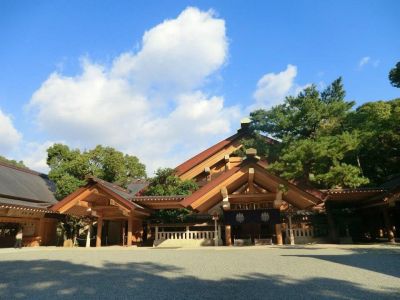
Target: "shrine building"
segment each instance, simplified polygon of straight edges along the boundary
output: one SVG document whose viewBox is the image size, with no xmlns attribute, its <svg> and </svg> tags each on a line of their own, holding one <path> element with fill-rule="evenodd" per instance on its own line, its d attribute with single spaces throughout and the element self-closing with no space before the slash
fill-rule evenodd
<svg viewBox="0 0 400 300">
<path fill-rule="evenodd" d="M 58 202 L 54 197 L 55 185 L 48 179 L 47 175 L 43 174 L 24 168 L 17 167 L 6 163 L 0 163 L 0 247 L 12 247 L 15 242 L 15 236 L 18 230 L 22 228 L 23 234 L 23 246 L 56 245 L 56 226 L 61 215 L 48 208 Z"/>
<path fill-rule="evenodd" d="M 135 181 L 126 189 L 94 177 L 88 178 L 88 183 L 51 207 L 54 213 L 78 216 L 90 216 L 93 220 L 93 229 L 88 228 L 87 239 L 95 239 L 95 246 L 122 245 L 175 246 L 224 245 L 250 245 L 341 242 L 351 242 L 364 239 L 381 239 L 393 241 L 397 237 L 396 228 L 400 219 L 400 181 L 387 187 L 332 190 L 321 191 L 310 187 L 301 186 L 278 177 L 267 170 L 268 161 L 258 156 L 254 149 L 248 149 L 243 157 L 236 154 L 243 146 L 241 141 L 249 135 L 249 120 L 245 119 L 237 133 L 205 150 L 176 167 L 176 175 L 183 179 L 190 179 L 195 181 L 200 188 L 188 196 L 179 195 L 169 196 L 141 196 L 141 192 L 149 184 L 142 180 Z M 188 209 L 191 213 L 184 222 L 162 223 L 154 217 L 154 212 L 163 209 Z M 267 142 L 274 143 L 278 142 L 267 138 Z"/>
</svg>

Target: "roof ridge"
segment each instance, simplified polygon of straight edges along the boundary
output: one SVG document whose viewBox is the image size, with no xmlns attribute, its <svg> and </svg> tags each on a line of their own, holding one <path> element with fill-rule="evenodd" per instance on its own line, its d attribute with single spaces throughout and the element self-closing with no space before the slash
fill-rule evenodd
<svg viewBox="0 0 400 300">
<path fill-rule="evenodd" d="M 115 188 L 127 193 L 127 194 L 131 194 L 130 191 L 118 185 L 107 181 L 99 178 L 93 175 L 90 175 L 86 178 L 94 180 L 95 182 L 108 184 Z"/>
<path fill-rule="evenodd" d="M 48 175 L 44 173 L 39 172 L 28 168 L 29 167 L 20 167 L 13 165 L 13 164 L 2 161 L 0 161 L 0 166 L 2 166 L 19 171 L 20 171 L 34 175 L 41 176 L 45 176 L 47 179 L 48 177 Z"/>
<path fill-rule="evenodd" d="M 224 139 L 209 147 L 192 157 L 188 159 L 176 167 L 175 168 L 176 171 L 178 176 L 185 173 L 186 172 L 195 166 L 199 164 L 204 161 L 207 157 L 211 156 L 231 143 L 238 138 L 243 136 L 247 133 L 243 131 L 240 131 Z"/>
</svg>

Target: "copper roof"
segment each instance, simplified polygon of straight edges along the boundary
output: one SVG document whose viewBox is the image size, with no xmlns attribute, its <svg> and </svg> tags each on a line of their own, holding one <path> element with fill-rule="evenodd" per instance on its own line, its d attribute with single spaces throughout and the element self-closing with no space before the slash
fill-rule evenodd
<svg viewBox="0 0 400 300">
<path fill-rule="evenodd" d="M 47 175 L 25 168 L 19 167 L 2 162 L 0 162 L 0 197 L 10 199 L 10 201 L 25 201 L 31 203 L 46 203 L 48 206 L 57 202 L 53 193 L 55 190 L 55 184 L 49 179 Z M 32 206 L 30 203 L 28 206 Z"/>
<path fill-rule="evenodd" d="M 0 203 L 0 208 L 6 208 L 22 210 L 26 211 L 39 212 L 50 213 L 54 213 L 54 211 L 46 208 L 35 207 L 23 205 L 9 204 L 4 203 Z"/>
</svg>

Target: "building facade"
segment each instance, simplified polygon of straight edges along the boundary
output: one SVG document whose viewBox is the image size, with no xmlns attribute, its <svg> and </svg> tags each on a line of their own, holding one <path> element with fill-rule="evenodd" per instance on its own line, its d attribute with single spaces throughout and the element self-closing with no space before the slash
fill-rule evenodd
<svg viewBox="0 0 400 300">
<path fill-rule="evenodd" d="M 197 183 L 199 189 L 188 196 L 177 195 L 171 196 L 140 196 L 140 191 L 146 188 L 146 183 L 142 181 L 135 183 L 128 190 L 93 177 L 88 179 L 88 184 L 53 206 L 52 210 L 58 213 L 93 217 L 94 230 L 87 233 L 89 241 L 91 234 L 95 235 L 96 246 L 117 244 L 126 245 L 182 246 L 187 245 L 235 245 L 286 244 L 322 242 L 349 243 L 370 237 L 372 242 L 376 238 L 394 241 L 397 235 L 396 228 L 399 218 L 399 208 L 400 182 L 391 187 L 370 189 L 349 189 L 321 191 L 310 187 L 300 186 L 274 175 L 267 170 L 268 161 L 259 157 L 254 149 L 248 149 L 243 157 L 236 154 L 243 148 L 242 141 L 249 133 L 249 120 L 245 120 L 236 134 L 214 145 L 176 167 L 176 175 L 184 180 L 189 179 Z M 166 209 L 185 209 L 192 212 L 185 222 L 168 222 L 161 223 L 153 218 L 156 211 Z M 278 142 L 271 139 L 266 140 L 270 143 Z"/>
<path fill-rule="evenodd" d="M 15 242 L 15 237 L 18 230 L 22 228 L 23 234 L 23 246 L 56 245 L 56 228 L 58 220 L 58 214 L 48 208 L 57 203 L 53 193 L 55 188 L 53 183 L 48 179 L 47 175 L 43 174 L 24 168 L 17 167 L 4 163 L 0 163 L 0 247 L 12 247 Z"/>
</svg>

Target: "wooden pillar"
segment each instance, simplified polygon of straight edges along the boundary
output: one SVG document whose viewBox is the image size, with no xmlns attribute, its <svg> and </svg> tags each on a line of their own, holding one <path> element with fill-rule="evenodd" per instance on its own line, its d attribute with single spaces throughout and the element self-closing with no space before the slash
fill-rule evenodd
<svg viewBox="0 0 400 300">
<path fill-rule="evenodd" d="M 329 233 L 330 239 L 332 243 L 339 243 L 339 239 L 336 227 L 334 220 L 334 218 L 332 213 L 332 209 L 328 206 L 326 206 L 326 212 L 329 229 Z"/>
<path fill-rule="evenodd" d="M 384 221 L 386 229 L 387 234 L 388 242 L 393 243 L 395 243 L 395 240 L 394 233 L 392 229 L 390 217 L 388 212 L 388 208 L 386 207 L 384 207 L 382 211 L 383 213 Z"/>
<path fill-rule="evenodd" d="M 279 223 L 277 224 L 275 224 L 275 228 L 277 241 L 277 245 L 283 245 L 282 233 L 281 224 Z"/>
<path fill-rule="evenodd" d="M 122 246 L 125 246 L 125 234 L 126 236 L 125 229 L 125 221 L 123 221 L 121 222 L 122 226 L 122 231 L 121 229 L 122 233 Z"/>
<path fill-rule="evenodd" d="M 103 221 L 103 217 L 101 216 L 99 216 L 97 222 L 97 230 L 96 243 L 96 247 L 101 247 L 102 230 Z"/>
<path fill-rule="evenodd" d="M 129 217 L 128 220 L 128 224 L 127 241 L 127 246 L 132 246 L 132 233 L 133 221 L 131 217 Z"/>
<path fill-rule="evenodd" d="M 226 225 L 225 228 L 225 242 L 226 246 L 230 246 L 232 245 L 231 234 L 231 227 L 230 225 Z"/>
<path fill-rule="evenodd" d="M 143 235 L 143 227 L 142 220 L 134 219 L 132 221 L 132 245 L 137 245 L 141 242 Z"/>
<path fill-rule="evenodd" d="M 40 246 L 44 245 L 45 239 L 45 222 L 44 218 L 40 218 L 39 222 L 38 223 L 38 228 L 39 244 Z"/>
</svg>

